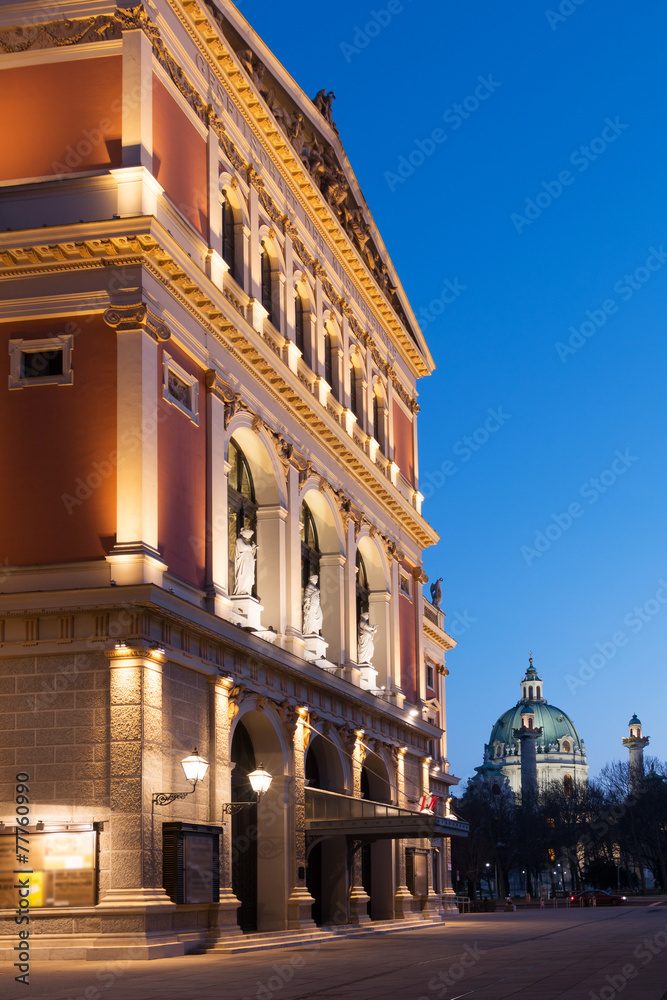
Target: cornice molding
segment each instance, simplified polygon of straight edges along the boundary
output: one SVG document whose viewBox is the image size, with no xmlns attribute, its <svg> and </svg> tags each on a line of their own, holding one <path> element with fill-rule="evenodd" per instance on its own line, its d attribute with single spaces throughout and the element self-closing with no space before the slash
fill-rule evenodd
<svg viewBox="0 0 667 1000">
<path fill-rule="evenodd" d="M 105 268 L 135 264 L 144 266 L 195 318 L 201 327 L 213 335 L 281 407 L 287 407 L 305 432 L 316 434 L 335 463 L 341 462 L 364 488 L 370 491 L 421 550 L 437 542 L 437 534 L 396 490 L 396 495 L 384 484 L 381 472 L 368 468 L 346 441 L 340 428 L 334 431 L 331 415 L 320 413 L 321 406 L 314 397 L 307 397 L 276 368 L 274 358 L 268 357 L 251 341 L 242 328 L 247 323 L 240 317 L 228 319 L 196 281 L 188 275 L 152 234 L 100 238 L 63 243 L 5 248 L 0 250 L 0 278 Z M 153 328 L 153 335 L 163 340 L 168 332 Z M 133 322 L 143 319 L 130 315 L 130 309 L 126 317 Z M 118 309 L 112 304 L 112 312 Z"/>
<path fill-rule="evenodd" d="M 239 104 L 249 125 L 262 133 L 278 169 L 287 173 L 286 182 L 296 182 L 305 201 L 324 227 L 332 243 L 341 255 L 411 363 L 418 376 L 429 374 L 430 370 L 421 353 L 366 269 L 352 244 L 285 134 L 240 69 L 236 55 L 195 0 L 184 0 L 183 7 L 170 0 L 170 5 L 202 55 L 216 71 L 223 85 L 228 82 L 236 91 L 230 95 Z M 206 103 L 162 40 L 158 26 L 148 15 L 142 3 L 132 8 L 117 8 L 113 13 L 0 30 L 0 53 L 15 53 L 121 39 L 123 31 L 141 29 L 150 40 L 154 56 L 203 124 L 215 131 L 228 158 L 237 170 L 245 172 L 248 181 L 258 188 L 261 202 L 272 220 L 285 229 L 289 226 L 298 251 L 320 273 L 327 292 L 335 302 L 345 301 L 336 292 L 320 262 L 310 256 L 301 242 L 296 240 L 296 227 L 273 203 L 254 167 L 243 158 L 225 132 L 224 124 L 210 104 Z M 362 329 L 348 307 L 351 321 L 357 333 L 371 348 L 375 362 L 391 380 L 398 394 L 414 413 L 419 408 L 395 376 L 392 366 L 383 361 L 370 333 Z"/>
</svg>

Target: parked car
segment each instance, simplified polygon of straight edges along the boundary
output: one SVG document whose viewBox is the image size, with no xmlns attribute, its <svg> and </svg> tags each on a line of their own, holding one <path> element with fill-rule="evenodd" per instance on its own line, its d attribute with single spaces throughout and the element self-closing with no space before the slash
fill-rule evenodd
<svg viewBox="0 0 667 1000">
<path fill-rule="evenodd" d="M 571 903 L 587 906 L 598 905 L 620 905 L 626 901 L 628 897 L 612 894 L 603 890 L 594 890 L 590 889 L 573 894 L 569 898 Z"/>
</svg>

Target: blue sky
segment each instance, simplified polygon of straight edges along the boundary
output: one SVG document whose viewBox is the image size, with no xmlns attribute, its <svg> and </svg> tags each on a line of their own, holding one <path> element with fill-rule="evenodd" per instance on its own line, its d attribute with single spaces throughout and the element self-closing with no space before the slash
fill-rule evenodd
<svg viewBox="0 0 667 1000">
<path fill-rule="evenodd" d="M 530 648 L 544 681 L 546 698 L 571 715 L 587 745 L 591 773 L 626 754 L 620 742 L 635 711 L 652 739 L 649 752 L 666 760 L 667 597 L 665 408 L 667 247 L 664 41 L 667 9 L 657 0 L 630 7 L 618 0 L 565 0 L 552 4 L 527 0 L 511 8 L 494 0 L 395 0 L 369 5 L 343 0 L 334 6 L 294 0 L 288 5 L 243 2 L 240 9 L 310 97 L 323 87 L 336 91 L 334 114 L 345 149 L 434 356 L 438 370 L 420 383 L 420 478 L 426 516 L 443 538 L 424 558 L 429 577 L 443 577 L 443 609 L 459 647 L 448 657 L 448 726 L 451 769 L 464 779 L 473 772 L 496 717 L 517 700 Z"/>
</svg>

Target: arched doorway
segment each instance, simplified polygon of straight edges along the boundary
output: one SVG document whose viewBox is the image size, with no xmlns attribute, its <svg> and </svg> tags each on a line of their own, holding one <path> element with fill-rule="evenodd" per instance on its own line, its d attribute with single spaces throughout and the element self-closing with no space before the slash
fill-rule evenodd
<svg viewBox="0 0 667 1000">
<path fill-rule="evenodd" d="M 243 932 L 257 931 L 257 838 L 254 834 L 257 829 L 257 803 L 247 778 L 248 774 L 257 767 L 252 742 L 245 725 L 241 721 L 235 729 L 231 751 L 231 758 L 235 765 L 231 775 L 232 802 L 246 802 L 251 803 L 232 817 L 231 825 L 232 839 L 232 890 L 241 903 L 238 913 L 238 922 Z"/>
<path fill-rule="evenodd" d="M 347 904 L 348 878 L 346 856 L 346 839 L 343 835 L 328 838 L 316 844 L 309 850 L 307 868 L 307 887 L 315 901 L 312 910 L 312 917 L 318 925 L 347 923 Z M 339 750 L 322 735 L 313 733 L 305 759 L 305 775 L 308 788 L 342 793 L 344 789 L 344 774 Z"/>
<path fill-rule="evenodd" d="M 393 840 L 383 839 L 364 844 L 362 848 L 362 880 L 363 888 L 370 898 L 368 912 L 372 920 L 386 920 L 394 918 L 394 882 L 393 861 L 394 857 Z M 387 766 L 378 754 L 369 753 L 364 762 L 361 773 L 361 791 L 365 799 L 377 802 L 391 803 L 393 799 L 393 791 Z"/>
<path fill-rule="evenodd" d="M 239 923 L 244 932 L 284 930 L 287 926 L 287 900 L 289 893 L 290 855 L 290 787 L 289 762 L 291 758 L 287 736 L 277 715 L 268 705 L 262 709 L 252 707 L 252 702 L 236 719 L 231 743 L 232 779 L 232 801 L 250 803 L 231 818 L 231 836 L 232 888 L 240 902 Z M 248 780 L 248 774 L 261 764 L 272 776 L 271 786 L 257 803 Z"/>
</svg>

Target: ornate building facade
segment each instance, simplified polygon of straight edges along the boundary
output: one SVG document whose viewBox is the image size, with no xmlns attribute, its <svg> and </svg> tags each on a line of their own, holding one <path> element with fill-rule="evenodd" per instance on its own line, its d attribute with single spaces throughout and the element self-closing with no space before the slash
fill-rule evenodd
<svg viewBox="0 0 667 1000">
<path fill-rule="evenodd" d="M 445 652 L 452 646 L 441 611 L 423 600 L 422 550 L 438 538 L 422 516 L 418 479 L 416 381 L 434 368 L 431 357 L 345 155 L 324 90 L 311 102 L 230 3 L 178 0 L 119 7 L 101 1 L 67 5 L 66 20 L 45 3 L 14 4 L 0 12 L 0 60 L 6 100 L 1 166 L 0 315 L 7 382 L 0 389 L 4 468 L 12 471 L 2 495 L 0 667 L 3 700 L 0 918 L 10 957 L 15 937 L 13 868 L 30 865 L 34 953 L 94 958 L 170 956 L 195 948 L 221 947 L 243 932 L 295 932 L 375 921 L 441 919 L 451 895 L 449 840 L 467 828 L 447 813 L 450 775 L 445 740 Z M 209 771 L 188 793 L 180 762 L 196 746 Z M 247 775 L 263 767 L 273 780 L 259 800 L 251 793 Z M 28 837 L 30 855 L 15 853 L 19 833 Z"/>
</svg>

